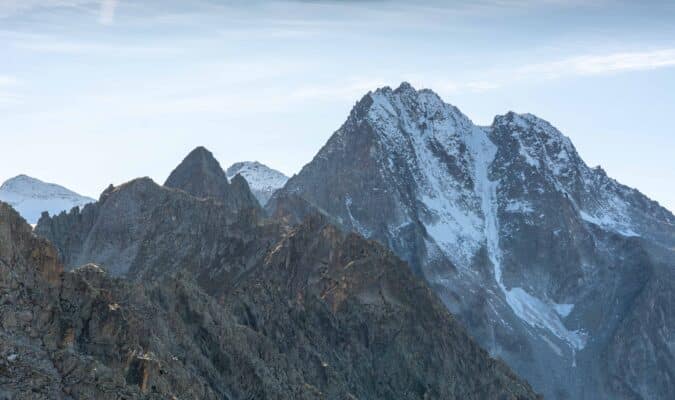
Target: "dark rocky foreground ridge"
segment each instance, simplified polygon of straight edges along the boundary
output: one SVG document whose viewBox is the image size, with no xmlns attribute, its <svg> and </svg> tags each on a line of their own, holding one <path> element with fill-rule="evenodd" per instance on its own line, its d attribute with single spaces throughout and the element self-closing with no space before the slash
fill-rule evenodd
<svg viewBox="0 0 675 400">
<path fill-rule="evenodd" d="M 51 239 L 55 246 L 35 235 L 29 226 L 8 206 L 0 202 L 0 322 L 0 398 L 29 399 L 537 399 L 528 385 L 474 343 L 422 280 L 413 276 L 408 266 L 382 246 L 355 234 L 345 234 L 316 215 L 293 228 L 263 218 L 258 207 L 240 208 L 201 192 L 196 196 L 184 190 L 160 186 L 145 177 L 105 191 L 97 203 L 51 218 L 43 215 L 36 232 Z M 84 260 L 101 264 L 76 265 Z"/>
<path fill-rule="evenodd" d="M 430 284 L 448 308 L 484 348 L 507 363 L 547 398 L 560 400 L 675 399 L 675 215 L 640 193 L 611 179 L 600 167 L 591 168 L 583 162 L 570 140 L 549 123 L 533 115 L 509 113 L 495 118 L 492 126 L 479 126 L 429 89 L 417 90 L 406 83 L 395 89 L 386 87 L 367 94 L 356 104 L 347 119 L 312 160 L 271 198 L 265 208 L 275 217 L 295 224 L 315 211 L 324 214 L 345 231 L 356 231 L 389 247 Z"/>
</svg>

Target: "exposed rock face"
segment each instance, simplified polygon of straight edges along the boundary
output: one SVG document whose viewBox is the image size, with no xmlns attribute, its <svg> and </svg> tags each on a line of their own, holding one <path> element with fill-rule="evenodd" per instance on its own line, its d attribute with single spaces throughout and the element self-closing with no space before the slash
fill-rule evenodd
<svg viewBox="0 0 675 400">
<path fill-rule="evenodd" d="M 78 194 L 70 190 L 58 185 L 50 183 L 46 183 L 34 178 L 24 175 L 19 175 L 4 182 L 0 187 L 0 200 L 8 203 L 14 207 L 30 224 L 36 224 L 42 212 L 47 212 L 53 215 L 57 214 L 63 211 L 68 211 L 75 207 L 81 207 L 96 200 Z"/>
<path fill-rule="evenodd" d="M 250 186 L 251 190 L 258 200 L 260 204 L 264 206 L 275 192 L 279 189 L 284 186 L 288 179 L 284 174 L 256 161 L 245 161 L 243 162 L 238 162 L 232 165 L 226 170 L 226 174 L 229 179 L 233 179 L 237 175 L 242 175 L 246 180 Z"/>
<path fill-rule="evenodd" d="M 226 175 L 217 160 L 213 157 L 212 153 L 203 147 L 198 147 L 189 153 L 179 166 L 171 173 L 164 185 L 165 187 L 180 189 L 194 196 L 202 198 L 213 198 L 237 209 L 260 207 L 245 181 L 239 182 L 235 185 L 230 185 Z"/>
<path fill-rule="evenodd" d="M 182 191 L 160 186 L 148 178 L 140 178 L 117 187 L 112 187 L 105 191 L 98 202 L 87 206 L 82 211 L 76 210 L 53 217 L 43 216 L 35 229 L 36 233 L 50 239 L 59 250 L 61 258 L 69 270 L 88 263 L 100 264 L 114 276 L 130 275 L 134 276 L 148 271 L 173 272 L 173 268 L 193 267 L 196 273 L 204 272 L 200 256 L 220 257 L 214 261 L 210 259 L 204 262 L 222 262 L 231 264 L 240 259 L 241 265 L 253 261 L 246 258 L 254 256 L 244 251 L 250 243 L 244 242 L 247 237 L 267 237 L 261 226 L 258 233 L 259 213 L 255 208 L 237 210 L 212 198 L 197 198 Z M 243 181 L 229 186 L 234 187 L 247 182 Z M 236 238 L 234 245 L 226 240 Z M 253 248 L 257 251 L 258 244 L 253 244 Z M 203 241 L 197 241 L 198 234 Z M 278 229 L 276 225 L 268 225 Z"/>
<path fill-rule="evenodd" d="M 600 168 L 590 169 L 577 154 L 571 142 L 548 123 L 532 115 L 508 114 L 496 117 L 491 127 L 477 127 L 456 108 L 443 102 L 435 93 L 405 84 L 393 91 L 388 87 L 366 95 L 315 158 L 274 195 L 267 206 L 268 213 L 293 223 L 312 210 L 319 210 L 341 226 L 387 245 L 426 279 L 477 340 L 494 355 L 502 358 L 550 399 L 666 399 L 675 391 L 674 312 L 653 302 L 672 302 L 675 281 L 672 277 L 675 242 L 675 216 L 645 196 L 610 179 Z"/>
<path fill-rule="evenodd" d="M 39 221 L 36 232 L 52 241 L 59 250 L 61 260 L 70 269 L 89 263 L 94 263 L 104 266 L 112 275 L 119 276 L 135 273 L 137 263 L 146 263 L 146 257 L 153 257 L 163 262 L 159 254 L 148 251 L 144 246 L 156 239 L 156 226 L 170 225 L 174 236 L 170 240 L 182 240 L 190 244 L 195 229 L 214 224 L 207 224 L 209 218 L 219 222 L 224 228 L 237 219 L 254 227 L 263 211 L 242 176 L 235 176 L 230 184 L 224 176 L 224 172 L 208 150 L 198 147 L 173 171 L 164 187 L 158 185 L 148 178 L 139 178 L 117 187 L 110 186 L 100 197 L 99 201 L 83 208 L 51 217 L 46 214 Z M 184 260 L 176 254 L 166 255 L 168 251 L 188 252 L 189 245 L 178 246 L 174 243 L 169 243 L 162 254 L 174 264 Z M 207 243 L 213 243 L 225 230 L 221 232 L 218 227 L 214 227 Z M 166 265 L 158 267 L 166 269 Z"/>
<path fill-rule="evenodd" d="M 94 231 L 106 219 L 110 233 L 130 226 L 128 241 L 112 240 L 124 263 L 110 257 L 108 263 L 125 266 L 128 279 L 112 278 L 98 266 L 88 265 L 63 274 L 54 247 L 32 235 L 30 228 L 8 207 L 0 203 L 0 262 L 3 294 L 2 320 L 10 322 L 1 342 L 0 392 L 11 398 L 50 399 L 82 398 L 297 399 L 399 398 L 404 399 L 533 399 L 538 397 L 504 365 L 492 359 L 470 339 L 424 282 L 414 277 L 407 266 L 385 248 L 351 233 L 346 235 L 317 216 L 289 231 L 276 223 L 261 221 L 258 213 L 235 212 L 220 202 L 198 198 L 141 179 L 105 192 L 98 204 L 54 218 L 43 217 L 39 231 L 51 235 L 63 255 L 71 254 L 69 248 L 85 249 L 80 233 L 58 239 L 69 232 Z"/>
</svg>

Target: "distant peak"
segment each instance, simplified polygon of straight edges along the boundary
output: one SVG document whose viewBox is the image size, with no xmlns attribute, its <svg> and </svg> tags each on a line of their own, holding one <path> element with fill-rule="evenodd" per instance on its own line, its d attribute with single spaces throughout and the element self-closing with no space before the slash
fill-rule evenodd
<svg viewBox="0 0 675 400">
<path fill-rule="evenodd" d="M 493 125 L 501 125 L 511 123 L 521 127 L 527 127 L 538 126 L 548 128 L 552 128 L 552 125 L 547 121 L 535 115 L 530 113 L 526 113 L 520 114 L 513 111 L 509 111 L 503 115 L 498 115 L 494 117 Z"/>
<path fill-rule="evenodd" d="M 16 176 L 5 181 L 5 184 L 11 183 L 32 182 L 42 184 L 46 183 L 36 178 L 23 174 L 20 174 Z"/>
<path fill-rule="evenodd" d="M 191 173 L 204 172 L 218 174 L 222 174 L 222 169 L 219 163 L 211 152 L 201 145 L 192 150 L 175 169 L 172 174 L 184 169 L 189 169 Z"/>
<path fill-rule="evenodd" d="M 408 82 L 407 81 L 403 81 L 399 86 L 398 88 L 393 91 L 395 92 L 417 92 L 415 88 Z"/>
<path fill-rule="evenodd" d="M 31 180 L 39 180 L 37 179 L 24 174 L 20 174 L 14 177 L 9 180 L 18 180 L 22 179 Z"/>
<path fill-rule="evenodd" d="M 165 182 L 164 186 L 183 190 L 197 197 L 212 197 L 221 199 L 227 197 L 228 187 L 227 178 L 219 163 L 210 151 L 203 147 L 199 146 L 190 152 L 185 158 L 172 172 Z"/>
<path fill-rule="evenodd" d="M 185 158 L 185 160 L 192 159 L 211 159 L 215 160 L 215 158 L 211 152 L 209 150 L 202 146 L 198 146 L 189 153 L 188 154 Z"/>
<path fill-rule="evenodd" d="M 246 178 L 250 178 L 252 174 L 267 174 L 275 176 L 286 177 L 283 173 L 268 166 L 258 161 L 240 161 L 242 162 L 237 162 L 228 167 L 226 171 L 226 175 L 231 178 L 238 174 L 242 174 Z"/>
</svg>

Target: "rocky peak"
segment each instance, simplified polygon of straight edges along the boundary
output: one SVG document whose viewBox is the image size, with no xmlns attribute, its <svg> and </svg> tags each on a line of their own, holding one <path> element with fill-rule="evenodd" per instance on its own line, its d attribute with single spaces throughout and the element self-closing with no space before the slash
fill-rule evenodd
<svg viewBox="0 0 675 400">
<path fill-rule="evenodd" d="M 441 101 L 435 93 L 405 84 L 394 90 L 386 87 L 367 94 L 356 106 L 345 123 L 311 161 L 270 202 L 269 212 L 292 222 L 315 208 L 338 222 L 340 226 L 387 245 L 435 288 L 449 309 L 456 313 L 485 347 L 506 360 L 552 398 L 612 398 L 611 390 L 593 381 L 603 379 L 604 369 L 597 366 L 598 353 L 606 341 L 646 280 L 662 279 L 649 271 L 647 258 L 636 235 L 673 249 L 672 215 L 634 190 L 622 186 L 602 172 L 588 168 L 568 138 L 544 120 L 531 114 L 508 113 L 495 118 L 491 127 L 477 127 L 456 108 Z"/>
<path fill-rule="evenodd" d="M 380 88 L 368 95 L 372 101 L 373 106 L 371 110 L 374 116 L 384 117 L 385 115 L 402 117 L 412 117 L 413 120 L 434 119 L 446 117 L 451 114 L 456 118 L 469 120 L 457 108 L 451 105 L 444 103 L 440 96 L 430 89 L 425 89 L 417 90 L 407 82 L 403 82 L 399 87 L 393 90 L 388 87 Z"/>
<path fill-rule="evenodd" d="M 241 174 L 245 179 L 254 195 L 261 205 L 265 205 L 273 194 L 279 189 L 284 186 L 288 179 L 284 174 L 257 161 L 246 161 L 242 162 L 238 162 L 230 166 L 226 171 L 228 178 L 232 180 L 237 174 Z"/>
<path fill-rule="evenodd" d="M 558 158 L 567 160 L 571 157 L 575 157 L 573 161 L 579 161 L 583 163 L 579 157 L 570 139 L 553 126 L 547 121 L 532 114 L 527 113 L 523 114 L 518 114 L 511 111 L 504 115 L 499 115 L 495 117 L 491 128 L 499 134 L 521 137 L 527 140 L 527 145 L 533 145 L 538 144 L 538 150 L 559 150 L 559 154 L 550 154 L 549 157 Z"/>
<path fill-rule="evenodd" d="M 166 181 L 164 186 L 183 190 L 195 196 L 204 198 L 209 197 L 221 200 L 227 199 L 229 190 L 227 178 L 222 168 L 211 152 L 205 148 L 200 146 L 191 151 L 179 165 L 175 168 Z"/>
<path fill-rule="evenodd" d="M 237 188 L 232 188 L 228 181 L 226 174 L 211 152 L 201 146 L 191 151 L 169 176 L 164 185 L 166 187 L 179 189 L 199 198 L 212 198 L 238 210 L 250 208 L 259 209 L 260 205 L 253 195 L 248 185 L 238 184 Z"/>
</svg>

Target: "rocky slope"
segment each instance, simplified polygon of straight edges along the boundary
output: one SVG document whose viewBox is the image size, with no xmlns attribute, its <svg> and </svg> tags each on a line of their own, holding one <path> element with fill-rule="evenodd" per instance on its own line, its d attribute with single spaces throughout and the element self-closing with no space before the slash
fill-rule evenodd
<svg viewBox="0 0 675 400">
<path fill-rule="evenodd" d="M 68 211 L 74 207 L 81 207 L 96 200 L 78 194 L 63 187 L 55 184 L 46 183 L 34 178 L 24 175 L 20 175 L 4 182 L 0 188 L 0 200 L 8 203 L 14 207 L 29 223 L 36 224 L 42 212 L 47 212 L 53 215 L 58 214 L 63 211 Z"/>
<path fill-rule="evenodd" d="M 599 168 L 589 168 L 580 158 L 570 140 L 545 121 L 531 115 L 508 114 L 496 117 L 491 127 L 478 127 L 455 107 L 446 104 L 431 90 L 418 91 L 405 83 L 395 90 L 384 88 L 367 94 L 353 109 L 344 125 L 332 136 L 316 157 L 273 196 L 266 208 L 271 215 L 295 223 L 308 213 L 319 211 L 347 230 L 355 231 L 390 247 L 432 285 L 449 309 L 459 317 L 473 335 L 490 353 L 503 359 L 551 399 L 666 399 L 675 392 L 675 321 L 673 309 L 673 250 L 675 246 L 675 216 L 637 191 L 612 180 Z"/>
<path fill-rule="evenodd" d="M 474 343 L 423 281 L 413 276 L 406 265 L 382 246 L 354 234 L 345 234 L 320 217 L 312 217 L 293 229 L 262 217 L 256 208 L 241 209 L 210 197 L 196 197 L 184 191 L 160 186 L 145 178 L 107 190 L 96 204 L 55 217 L 43 216 L 35 231 L 54 242 L 59 251 L 34 236 L 5 205 L 0 210 L 0 234 L 9 230 L 0 242 L 22 249 L 20 258 L 0 247 L 0 263 L 16 280 L 2 285 L 3 290 L 19 290 L 2 309 L 2 316 L 20 312 L 19 305 L 32 309 L 34 326 L 23 325 L 7 333 L 6 374 L 0 373 L 0 389 L 10 397 L 37 387 L 39 394 L 24 398 L 111 398 L 288 399 L 357 399 L 376 398 L 431 399 L 538 398 L 529 387 Z M 25 289 L 42 286 L 27 280 L 48 267 L 52 291 Z M 73 268 L 80 262 L 97 262 L 120 277 L 114 278 L 95 265 Z M 34 247 L 44 248 L 50 256 L 44 267 Z M 62 273 L 56 254 L 65 260 L 68 272 Z M 36 339 L 54 336 L 52 342 Z M 45 372 L 32 369 L 44 365 Z M 32 350 L 19 346 L 26 342 Z"/>
<path fill-rule="evenodd" d="M 262 206 L 266 204 L 274 193 L 279 189 L 284 186 L 288 179 L 284 174 L 256 161 L 246 161 L 236 163 L 227 168 L 226 173 L 228 179 L 232 179 L 239 174 L 243 176 L 250 186 L 251 190 Z"/>
</svg>

